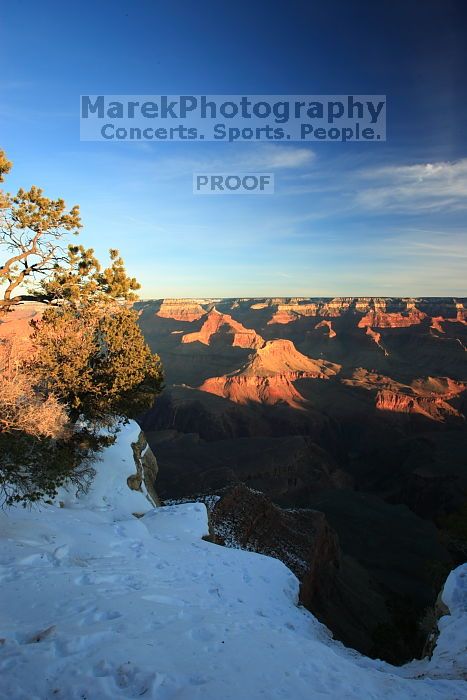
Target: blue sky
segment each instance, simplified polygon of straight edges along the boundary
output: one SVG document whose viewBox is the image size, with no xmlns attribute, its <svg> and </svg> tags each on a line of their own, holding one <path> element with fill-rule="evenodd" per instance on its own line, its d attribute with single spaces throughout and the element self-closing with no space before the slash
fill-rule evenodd
<svg viewBox="0 0 467 700">
<path fill-rule="evenodd" d="M 151 0 L 70 3 L 29 1 L 4 4 L 1 15 L 2 75 L 0 82 L 0 144 L 15 164 L 6 189 L 41 185 L 49 196 L 63 196 L 69 204 L 80 204 L 85 227 L 80 238 L 103 258 L 108 247 L 119 247 L 131 272 L 143 283 L 142 296 L 443 295 L 466 296 L 467 262 L 467 79 L 467 6 L 463 0 L 336 1 L 329 6 L 321 2 L 211 1 L 162 3 Z M 79 141 L 79 94 L 185 94 L 282 95 L 286 94 L 387 94 L 387 143 L 104 143 Z M 192 195 L 193 171 L 274 171 L 276 184 L 275 195 L 204 197 Z"/>
</svg>

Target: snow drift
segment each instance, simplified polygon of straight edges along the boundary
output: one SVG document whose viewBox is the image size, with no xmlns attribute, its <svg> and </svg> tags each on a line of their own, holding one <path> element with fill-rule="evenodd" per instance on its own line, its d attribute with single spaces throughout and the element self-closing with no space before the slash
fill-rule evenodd
<svg viewBox="0 0 467 700">
<path fill-rule="evenodd" d="M 121 432 L 119 441 L 97 466 L 96 481 L 84 499 L 61 493 L 62 505 L 43 505 L 39 511 L 16 507 L 0 514 L 0 577 L 2 592 L 0 607 L 0 697 L 12 700 L 110 700 L 145 697 L 160 700 L 280 700 L 413 698 L 467 699 L 467 660 L 465 651 L 467 632 L 467 564 L 451 573 L 442 596 L 451 613 L 440 620 L 440 636 L 431 660 L 418 661 L 400 668 L 368 659 L 332 640 L 329 631 L 304 609 L 297 606 L 298 580 L 280 561 L 253 553 L 219 547 L 201 539 L 209 531 L 205 506 L 197 503 L 153 509 L 144 492 L 129 491 L 126 479 L 134 470 L 131 442 L 137 431 L 133 423 Z"/>
</svg>

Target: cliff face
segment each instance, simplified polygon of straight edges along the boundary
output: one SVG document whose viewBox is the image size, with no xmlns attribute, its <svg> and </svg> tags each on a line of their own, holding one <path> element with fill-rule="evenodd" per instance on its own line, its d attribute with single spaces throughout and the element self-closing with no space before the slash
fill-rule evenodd
<svg viewBox="0 0 467 700">
<path fill-rule="evenodd" d="M 384 375 L 367 371 L 361 368 L 354 372 L 352 378 L 342 380 L 346 385 L 360 388 L 375 393 L 375 406 L 377 410 L 401 414 L 417 414 L 429 419 L 442 422 L 450 417 L 461 419 L 465 417 L 460 409 L 463 394 L 467 388 L 466 383 L 453 380 L 447 377 L 429 377 L 417 379 L 408 384 L 404 384 Z"/>
<path fill-rule="evenodd" d="M 463 303 L 457 303 L 456 306 L 456 316 L 455 320 L 460 323 L 467 324 L 467 310 L 464 306 Z"/>
<path fill-rule="evenodd" d="M 200 390 L 222 397 L 239 404 L 245 404 L 252 402 L 274 405 L 280 403 L 285 403 L 293 408 L 300 409 L 305 400 L 294 386 L 293 381 L 302 377 L 301 373 L 289 373 L 285 375 L 279 375 L 267 377 L 238 375 L 233 377 L 215 377 L 208 379 L 200 386 Z"/>
<path fill-rule="evenodd" d="M 131 443 L 131 447 L 136 468 L 136 473 L 127 477 L 127 483 L 130 489 L 144 493 L 154 506 L 160 506 L 160 501 L 156 492 L 155 484 L 158 472 L 158 467 L 157 460 L 150 447 L 143 432 L 141 430 L 136 441 Z"/>
<path fill-rule="evenodd" d="M 348 311 L 354 301 L 352 297 L 346 298 L 338 297 L 324 303 L 320 306 L 319 315 L 322 316 L 337 317 Z"/>
<path fill-rule="evenodd" d="M 333 632 L 336 638 L 364 653 L 394 661 L 421 651 L 425 639 L 421 634 L 413 648 L 405 630 L 399 632 L 401 609 L 395 612 L 384 596 L 385 587 L 366 575 L 356 559 L 343 555 L 337 534 L 322 511 L 306 509 L 284 510 L 271 502 L 264 494 L 239 484 L 222 491 L 219 499 L 207 499 L 210 510 L 210 539 L 218 544 L 260 553 L 280 560 L 295 573 L 300 583 L 299 601 Z M 392 630 L 396 638 L 380 636 L 380 629 Z M 407 607 L 406 614 L 411 615 Z"/>
<path fill-rule="evenodd" d="M 398 413 L 415 414 L 419 414 L 434 420 L 440 421 L 444 420 L 447 416 L 462 417 L 462 414 L 441 397 L 431 397 L 410 395 L 385 389 L 378 392 L 376 398 L 376 409 Z"/>
<path fill-rule="evenodd" d="M 379 329 L 404 328 L 419 325 L 425 320 L 429 320 L 436 331 L 443 333 L 445 323 L 454 323 L 467 324 L 467 310 L 464 300 L 449 298 L 416 298 L 341 297 L 309 299 L 296 296 L 296 298 L 243 299 L 165 299 L 152 302 L 141 302 L 139 306 L 156 305 L 156 316 L 177 321 L 193 322 L 200 319 L 216 306 L 222 312 L 230 311 L 242 313 L 247 310 L 258 317 L 269 310 L 270 314 L 265 327 L 287 325 L 293 322 L 315 317 L 327 320 L 353 316 L 358 327 Z"/>
<path fill-rule="evenodd" d="M 379 328 L 395 328 L 408 327 L 418 324 L 429 316 L 438 317 L 438 321 L 447 321 L 465 323 L 467 319 L 467 310 L 461 301 L 442 299 L 407 299 L 364 297 L 337 297 L 333 299 L 324 299 L 311 302 L 305 299 L 283 300 L 268 300 L 269 306 L 276 310 L 267 325 L 288 324 L 303 317 L 316 316 L 324 318 L 338 318 L 350 313 L 361 316 L 359 327 L 373 326 Z M 253 308 L 265 308 L 264 303 Z"/>
<path fill-rule="evenodd" d="M 206 311 L 197 300 L 185 299 L 164 299 L 156 313 L 157 316 L 164 318 L 168 318 L 180 321 L 186 321 L 190 322 L 199 319 L 205 315 Z"/>
<path fill-rule="evenodd" d="M 371 327 L 374 328 L 404 328 L 419 324 L 427 317 L 426 314 L 412 307 L 405 313 L 386 313 L 379 311 L 372 311 L 362 317 L 358 323 L 359 328 Z"/>
<path fill-rule="evenodd" d="M 341 557 L 337 536 L 327 522 L 323 512 L 304 510 L 286 511 L 276 506 L 261 493 L 250 489 L 241 483 L 226 490 L 215 504 L 210 514 L 210 531 L 215 542 L 256 552 L 279 559 L 294 572 L 300 582 L 300 602 L 319 617 L 322 600 L 335 586 L 336 573 L 339 566 Z"/>
<path fill-rule="evenodd" d="M 310 317 L 317 315 L 319 307 L 317 303 L 303 303 L 291 302 L 284 304 L 278 304 L 277 309 L 270 321 L 269 320 L 268 325 L 289 323 L 301 317 Z"/>
</svg>

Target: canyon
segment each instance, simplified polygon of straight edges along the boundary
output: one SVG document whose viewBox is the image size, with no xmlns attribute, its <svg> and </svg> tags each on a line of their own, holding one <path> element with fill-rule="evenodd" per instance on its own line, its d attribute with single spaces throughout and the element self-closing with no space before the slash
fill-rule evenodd
<svg viewBox="0 0 467 700">
<path fill-rule="evenodd" d="M 129 485 L 139 491 L 146 473 L 145 488 L 156 504 L 201 499 L 210 507 L 211 536 L 228 546 L 236 546 L 280 558 L 300 579 L 300 600 L 345 644 L 371 656 L 398 664 L 423 653 L 438 593 L 449 570 L 467 561 L 467 430 L 467 327 L 465 299 L 393 299 L 350 298 L 174 299 L 137 302 L 139 322 L 148 343 L 161 357 L 165 372 L 165 388 L 150 411 L 138 418 L 150 449 Z M 0 319 L 0 337 L 27 337 L 31 320 L 40 316 L 43 306 L 26 303 Z M 145 441 L 136 450 L 146 451 Z"/>
<path fill-rule="evenodd" d="M 467 300 L 456 298 L 291 298 L 156 300 L 138 302 L 139 321 L 149 345 L 160 354 L 165 370 L 165 391 L 139 422 L 158 461 L 157 494 L 165 502 L 218 496 L 231 489 L 226 506 L 218 510 L 217 532 L 223 531 L 236 513 L 257 512 L 259 519 L 247 538 L 239 524 L 236 534 L 239 544 L 267 554 L 272 549 L 302 580 L 303 601 L 344 643 L 368 654 L 399 663 L 422 653 L 427 634 L 424 621 L 450 568 L 465 561 L 462 519 L 467 497 L 467 362 Z M 299 571 L 286 557 L 299 543 L 309 567 Z M 329 533 L 327 550 L 319 538 L 311 537 L 312 531 Z M 268 537 L 259 536 L 261 518 L 266 518 Z M 327 572 L 327 577 L 312 580 L 311 570 Z M 303 529 L 304 540 L 292 535 Z"/>
</svg>

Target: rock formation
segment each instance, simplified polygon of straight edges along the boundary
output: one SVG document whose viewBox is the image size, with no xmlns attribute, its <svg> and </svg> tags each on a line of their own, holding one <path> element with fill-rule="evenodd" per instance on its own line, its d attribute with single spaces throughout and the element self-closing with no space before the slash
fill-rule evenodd
<svg viewBox="0 0 467 700">
<path fill-rule="evenodd" d="M 316 316 L 318 311 L 318 304 L 314 303 L 298 303 L 277 304 L 277 309 L 273 316 L 268 323 L 268 325 L 279 324 L 286 324 L 296 320 L 301 317 Z"/>
<path fill-rule="evenodd" d="M 353 301 L 353 297 L 344 298 L 338 297 L 333 299 L 326 302 L 320 306 L 319 315 L 322 316 L 336 317 L 340 316 L 345 312 L 351 307 Z"/>
<path fill-rule="evenodd" d="M 320 617 L 323 600 L 335 586 L 336 573 L 340 563 L 340 552 L 337 536 L 328 523 L 323 513 L 313 510 L 284 510 L 275 505 L 261 493 L 250 489 L 241 483 L 226 490 L 215 503 L 210 513 L 210 530 L 212 538 L 215 542 L 256 552 L 279 559 L 294 572 L 300 582 L 300 602 Z"/>
<path fill-rule="evenodd" d="M 137 440 L 131 443 L 131 447 L 136 468 L 136 473 L 127 477 L 127 485 L 133 490 L 143 493 L 154 506 L 161 505 L 155 489 L 155 484 L 158 471 L 158 466 L 157 461 L 149 445 L 143 432 L 140 432 Z"/>
<path fill-rule="evenodd" d="M 206 312 L 201 303 L 206 301 L 204 300 L 186 299 L 164 299 L 156 313 L 157 316 L 164 318 L 168 318 L 180 321 L 187 321 L 189 322 L 197 320 L 204 316 Z"/>
<path fill-rule="evenodd" d="M 260 348 L 264 343 L 264 339 L 253 330 L 246 328 L 240 323 L 234 320 L 231 315 L 219 313 L 215 308 L 208 313 L 200 331 L 187 334 L 182 336 L 182 343 L 186 344 L 188 343 L 199 342 L 209 346 L 213 337 L 223 333 L 227 335 L 231 341 L 232 346 L 246 348 Z"/>
<path fill-rule="evenodd" d="M 440 333 L 444 334 L 445 332 L 441 324 L 444 320 L 445 319 L 441 316 L 437 316 L 439 317 L 432 317 L 431 321 L 431 325 L 430 328 L 439 332 Z"/>
<path fill-rule="evenodd" d="M 372 310 L 377 311 L 386 311 L 386 300 L 383 298 L 372 298 L 358 297 L 355 302 L 355 310 L 362 313 L 365 313 Z"/>
<path fill-rule="evenodd" d="M 336 333 L 332 326 L 332 322 L 328 320 L 324 320 L 320 322 L 315 326 L 315 329 L 327 329 L 327 334 L 330 339 L 336 337 Z"/>
<path fill-rule="evenodd" d="M 366 329 L 366 336 L 367 334 L 384 353 L 386 357 L 388 354 L 387 350 L 385 349 L 381 343 L 381 334 L 378 332 L 374 330 L 369 326 L 367 326 Z"/>
<path fill-rule="evenodd" d="M 325 360 L 315 360 L 308 357 L 299 352 L 290 340 L 278 339 L 267 342 L 252 355 L 247 363 L 239 370 L 229 375 L 207 379 L 199 388 L 204 391 L 227 398 L 237 403 L 246 403 L 250 401 L 271 404 L 283 402 L 295 408 L 300 408 L 304 400 L 292 383 L 298 379 L 311 378 L 325 379 L 335 375 L 340 371 L 340 366 Z"/>
<path fill-rule="evenodd" d="M 275 311 L 272 317 L 268 322 L 268 325 L 280 324 L 284 324 L 284 325 L 297 320 L 299 317 L 296 313 L 287 308 L 283 308 Z"/>
<path fill-rule="evenodd" d="M 431 419 L 439 421 L 443 421 L 447 416 L 456 417 L 461 417 L 460 413 L 444 399 L 440 397 L 432 398 L 406 394 L 389 390 L 382 390 L 377 393 L 375 405 L 377 409 L 396 413 L 419 414 Z"/>
<path fill-rule="evenodd" d="M 456 306 L 456 318 L 457 322 L 464 323 L 462 324 L 467 324 L 467 309 L 465 308 L 464 307 L 463 303 L 457 303 Z"/>
<path fill-rule="evenodd" d="M 359 328 L 371 327 L 374 328 L 404 328 L 419 324 L 427 317 L 426 314 L 413 307 L 406 312 L 385 313 L 380 311 L 371 311 L 361 318 L 358 324 Z"/>
<path fill-rule="evenodd" d="M 413 380 L 410 385 L 399 382 L 389 377 L 360 368 L 353 373 L 352 378 L 343 380 L 344 384 L 375 392 L 375 405 L 378 410 L 402 414 L 418 414 L 433 420 L 442 421 L 449 417 L 463 418 L 462 412 L 448 402 L 458 397 L 467 389 L 467 384 L 444 377 L 430 377 Z"/>
</svg>

